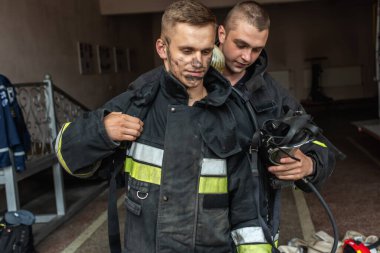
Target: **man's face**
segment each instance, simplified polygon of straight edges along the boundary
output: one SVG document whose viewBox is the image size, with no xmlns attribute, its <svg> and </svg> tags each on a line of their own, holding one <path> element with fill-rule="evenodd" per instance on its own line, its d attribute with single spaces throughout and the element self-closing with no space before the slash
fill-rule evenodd
<svg viewBox="0 0 380 253">
<path fill-rule="evenodd" d="M 164 61 L 166 69 L 171 73 L 184 85 L 188 88 L 196 87 L 203 84 L 203 79 L 205 74 L 209 68 L 212 56 L 212 52 L 215 40 L 215 28 L 212 24 L 200 27 L 178 22 L 171 30 L 166 32 L 165 37 L 158 39 L 156 43 L 157 52 Z"/>
<path fill-rule="evenodd" d="M 251 25 L 244 21 L 241 21 L 234 27 L 227 32 L 223 26 L 219 26 L 218 34 L 220 43 L 220 47 L 225 57 L 226 69 L 230 74 L 235 74 L 244 72 L 246 68 L 253 64 L 257 59 L 265 46 L 269 35 L 269 30 L 264 30 L 260 32 L 257 28 Z"/>
</svg>

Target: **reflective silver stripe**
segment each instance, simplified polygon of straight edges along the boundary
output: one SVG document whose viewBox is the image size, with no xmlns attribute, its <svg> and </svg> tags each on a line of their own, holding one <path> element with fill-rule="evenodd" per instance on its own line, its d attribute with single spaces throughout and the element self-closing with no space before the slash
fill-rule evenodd
<svg viewBox="0 0 380 253">
<path fill-rule="evenodd" d="M 163 156 L 164 152 L 162 149 L 157 148 L 143 144 L 135 142 L 134 141 L 131 147 L 127 152 L 127 156 L 131 157 L 134 159 L 138 161 L 147 163 L 158 167 L 162 167 Z"/>
<path fill-rule="evenodd" d="M 279 234 L 277 233 L 274 237 L 273 242 L 274 240 L 274 242 L 279 240 Z"/>
<path fill-rule="evenodd" d="M 25 154 L 25 152 L 23 151 L 19 151 L 21 152 L 16 152 L 15 151 L 14 156 L 24 156 Z"/>
<path fill-rule="evenodd" d="M 215 176 L 226 176 L 227 174 L 227 167 L 226 160 L 224 159 L 218 159 L 204 158 L 202 162 L 201 176 L 202 175 Z"/>
<path fill-rule="evenodd" d="M 267 243 L 263 231 L 261 227 L 247 227 L 238 229 L 231 231 L 232 237 L 235 243 L 235 245 L 247 244 L 254 243 Z"/>
<path fill-rule="evenodd" d="M 7 152 L 9 151 L 9 148 L 1 148 L 0 151 L 0 153 Z"/>
<path fill-rule="evenodd" d="M 243 228 L 237 229 L 231 232 L 235 245 L 249 244 L 256 243 L 268 243 L 265 238 L 264 233 L 261 227 L 247 227 Z M 278 241 L 279 237 L 279 233 L 277 233 L 274 237 L 273 239 L 272 237 L 273 241 L 274 242 Z"/>
</svg>

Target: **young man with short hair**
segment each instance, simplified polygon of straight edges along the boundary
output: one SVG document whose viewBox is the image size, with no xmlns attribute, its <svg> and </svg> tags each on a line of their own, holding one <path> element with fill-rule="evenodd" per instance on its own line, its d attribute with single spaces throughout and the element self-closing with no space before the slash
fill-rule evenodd
<svg viewBox="0 0 380 253">
<path fill-rule="evenodd" d="M 231 88 L 229 82 L 210 66 L 216 31 L 216 19 L 209 9 L 197 2 L 186 0 L 172 3 L 163 14 L 161 35 L 156 44 L 156 50 L 165 65 L 140 76 L 132 85 L 134 88 L 110 100 L 105 106 L 63 126 L 56 140 L 56 152 L 62 166 L 70 173 L 84 175 L 93 173 L 93 165 L 113 154 L 119 147 L 121 142 L 130 141 L 126 150 L 125 171 L 128 176 L 125 203 L 127 209 L 125 229 L 125 253 L 177 252 L 203 252 L 228 253 L 233 252 L 238 245 L 233 246 L 232 238 L 246 239 L 252 247 L 249 252 L 253 252 L 255 242 L 250 235 L 239 233 L 243 229 L 253 231 L 259 228 L 253 195 L 252 180 L 248 157 L 238 137 L 236 118 L 247 118 L 241 105 L 230 98 Z M 143 117 L 144 124 L 139 120 L 131 116 Z"/>
<path fill-rule="evenodd" d="M 267 55 L 264 49 L 268 39 L 270 26 L 270 20 L 269 16 L 262 6 L 253 1 L 246 1 L 236 4 L 228 14 L 223 25 L 218 27 L 219 48 L 224 55 L 225 65 L 223 74 L 233 86 L 242 92 L 249 100 L 254 109 L 259 126 L 262 127 L 265 121 L 273 119 L 281 119 L 289 110 L 296 111 L 304 111 L 299 102 L 294 98 L 266 72 L 268 61 Z M 332 172 L 335 162 L 334 155 L 323 142 L 327 139 L 319 135 L 320 141 L 311 142 L 296 150 L 294 155 L 298 160 L 288 157 L 280 159 L 280 165 L 269 165 L 261 161 L 260 165 L 266 167 L 268 171 L 281 180 L 295 181 L 296 185 L 305 191 L 311 191 L 300 179 L 306 178 L 317 186 L 321 185 Z M 279 215 L 273 218 L 274 212 L 278 213 L 279 203 L 279 191 L 270 188 L 265 178 L 260 178 L 264 181 L 265 203 L 263 204 L 264 214 L 268 217 L 266 221 L 273 230 L 272 234 L 273 238 L 278 238 Z M 264 231 L 256 231 L 261 235 Z"/>
</svg>

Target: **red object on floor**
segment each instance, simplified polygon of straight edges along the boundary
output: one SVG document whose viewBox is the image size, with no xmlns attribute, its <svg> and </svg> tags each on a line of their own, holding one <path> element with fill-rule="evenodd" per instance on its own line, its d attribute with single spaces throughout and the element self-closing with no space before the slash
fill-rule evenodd
<svg viewBox="0 0 380 253">
<path fill-rule="evenodd" d="M 362 242 L 356 241 L 352 239 L 348 239 L 344 241 L 343 249 L 343 253 L 370 253 L 370 249 L 363 244 Z"/>
</svg>

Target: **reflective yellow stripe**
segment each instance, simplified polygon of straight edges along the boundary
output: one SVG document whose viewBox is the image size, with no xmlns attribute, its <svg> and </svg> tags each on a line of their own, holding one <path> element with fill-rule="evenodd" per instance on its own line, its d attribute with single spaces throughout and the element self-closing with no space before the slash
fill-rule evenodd
<svg viewBox="0 0 380 253">
<path fill-rule="evenodd" d="M 57 136 L 57 138 L 55 142 L 55 150 L 58 160 L 58 161 L 68 174 L 81 178 L 86 178 L 92 176 L 99 167 L 101 162 L 101 161 L 95 163 L 89 172 L 85 173 L 74 173 L 70 170 L 65 161 L 63 158 L 61 151 L 62 143 L 62 137 L 63 133 L 66 129 L 71 123 L 72 122 L 68 122 L 63 125 Z"/>
<path fill-rule="evenodd" d="M 271 253 L 272 246 L 269 244 L 256 244 L 252 245 L 239 245 L 237 248 L 237 252 L 240 253 Z"/>
<path fill-rule="evenodd" d="M 80 178 L 84 178 L 92 176 L 96 170 L 97 167 L 99 167 L 99 164 L 96 165 L 93 170 L 88 173 L 77 174 L 73 173 L 67 165 L 63 157 L 61 152 L 62 138 L 63 133 L 66 129 L 71 123 L 72 122 L 69 122 L 64 124 L 57 136 L 55 150 L 56 148 L 56 154 L 59 162 L 66 172 L 72 175 Z"/>
<path fill-rule="evenodd" d="M 68 167 L 62 156 L 61 152 L 62 138 L 63 133 L 66 129 L 71 123 L 72 122 L 67 122 L 69 123 L 65 123 L 58 134 L 56 142 L 56 152 L 58 160 L 61 165 L 69 174 L 74 175 Z"/>
<path fill-rule="evenodd" d="M 61 152 L 62 135 L 65 130 L 70 124 L 72 122 L 67 122 L 69 123 L 65 123 L 58 134 L 56 142 L 56 152 L 58 160 L 62 167 L 70 174 L 72 174 L 72 173 L 66 164 L 66 163 L 63 158 Z"/>
<path fill-rule="evenodd" d="M 228 192 L 227 183 L 227 177 L 200 177 L 199 188 L 199 193 L 204 194 L 221 194 L 226 193 Z"/>
<path fill-rule="evenodd" d="M 313 141 L 311 142 L 317 145 L 321 146 L 325 148 L 327 148 L 327 145 L 319 141 Z"/>
<path fill-rule="evenodd" d="M 131 177 L 136 179 L 137 180 L 146 182 L 154 184 L 160 185 L 161 179 L 161 168 L 149 165 L 148 165 L 134 161 L 132 158 L 128 157 L 125 161 L 125 172 L 129 173 Z"/>
</svg>

